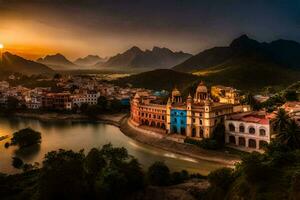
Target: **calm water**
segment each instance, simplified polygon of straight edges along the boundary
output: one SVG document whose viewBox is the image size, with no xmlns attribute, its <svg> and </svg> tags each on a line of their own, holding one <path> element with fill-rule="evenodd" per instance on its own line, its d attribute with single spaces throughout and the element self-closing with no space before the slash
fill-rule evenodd
<svg viewBox="0 0 300 200">
<path fill-rule="evenodd" d="M 115 146 L 120 147 L 125 147 L 131 155 L 136 156 L 144 168 L 149 167 L 154 161 L 164 161 L 169 166 L 171 170 L 180 170 L 185 169 L 191 172 L 197 172 L 202 174 L 206 174 L 210 171 L 222 167 L 221 165 L 213 162 L 203 161 L 200 162 L 188 157 L 172 153 L 139 143 L 127 137 L 116 127 L 106 124 L 75 122 L 68 121 L 58 122 L 42 122 L 38 120 L 14 118 L 10 119 L 0 118 L 0 136 L 7 135 L 12 135 L 12 133 L 23 128 L 30 127 L 42 133 L 42 143 L 39 148 L 36 148 L 28 152 L 24 155 L 19 155 L 26 163 L 41 162 L 42 161 L 46 153 L 53 150 L 57 150 L 61 148 L 66 149 L 71 149 L 77 151 L 84 148 L 86 154 L 92 147 L 99 147 L 110 142 Z M 7 149 L 4 148 L 4 143 L 10 140 L 8 139 L 0 142 L 0 172 L 7 173 L 14 173 L 18 171 L 11 166 L 12 156 L 17 155 L 16 147 L 10 147 Z"/>
</svg>

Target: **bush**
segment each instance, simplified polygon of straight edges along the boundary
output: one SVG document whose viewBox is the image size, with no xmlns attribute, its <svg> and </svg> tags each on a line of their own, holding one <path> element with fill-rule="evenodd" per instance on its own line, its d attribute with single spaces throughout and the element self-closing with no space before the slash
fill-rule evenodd
<svg viewBox="0 0 300 200">
<path fill-rule="evenodd" d="M 227 190 L 232 182 L 234 181 L 233 170 L 234 169 L 226 168 L 223 168 L 216 170 L 212 172 L 208 175 L 208 179 L 211 185 L 211 186 L 215 187 L 219 187 L 225 190 Z"/>
<path fill-rule="evenodd" d="M 24 129 L 23 129 L 14 133 L 12 138 L 11 141 L 11 145 L 17 145 L 21 148 L 27 147 L 33 145 L 42 143 L 41 142 L 41 133 L 33 130 L 30 128 L 26 128 Z"/>
<path fill-rule="evenodd" d="M 187 143 L 192 144 L 204 149 L 214 150 L 219 149 L 223 147 L 223 145 L 219 145 L 217 141 L 213 139 L 206 139 L 206 138 L 201 140 L 197 140 L 190 138 L 185 138 L 184 142 Z"/>
<path fill-rule="evenodd" d="M 188 179 L 189 179 L 189 175 L 187 171 L 185 170 L 180 171 L 182 172 L 173 172 L 171 175 L 171 184 L 178 184 L 182 183 Z"/>
<path fill-rule="evenodd" d="M 160 186 L 165 186 L 170 184 L 170 171 L 168 167 L 162 162 L 155 162 L 154 164 L 149 167 L 147 177 L 148 175 L 148 179 L 151 185 Z"/>
<path fill-rule="evenodd" d="M 23 159 L 21 159 L 17 157 L 13 157 L 12 160 L 12 166 L 17 169 L 20 169 L 23 165 L 24 164 L 22 160 Z"/>
</svg>

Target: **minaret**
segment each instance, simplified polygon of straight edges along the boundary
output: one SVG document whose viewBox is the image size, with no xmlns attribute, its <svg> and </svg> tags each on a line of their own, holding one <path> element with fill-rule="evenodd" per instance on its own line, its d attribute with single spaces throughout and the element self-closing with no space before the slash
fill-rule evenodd
<svg viewBox="0 0 300 200">
<path fill-rule="evenodd" d="M 189 94 L 188 98 L 187 96 L 186 107 L 187 113 L 187 117 L 186 121 L 187 119 L 186 130 L 186 135 L 189 137 L 193 136 L 192 135 L 192 102 L 193 100 L 191 95 Z"/>
<path fill-rule="evenodd" d="M 168 98 L 168 101 L 166 107 L 166 125 L 167 133 L 170 133 L 171 131 L 171 112 L 172 102 L 170 98 Z"/>
</svg>

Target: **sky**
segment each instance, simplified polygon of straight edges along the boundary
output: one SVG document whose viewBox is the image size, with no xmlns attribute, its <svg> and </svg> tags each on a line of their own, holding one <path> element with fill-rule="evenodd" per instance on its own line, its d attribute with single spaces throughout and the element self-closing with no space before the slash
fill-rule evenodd
<svg viewBox="0 0 300 200">
<path fill-rule="evenodd" d="M 35 59 L 47 54 L 62 53 L 72 60 L 91 54 L 96 54 L 103 57 L 110 56 L 120 53 L 133 46 L 137 46 L 143 49 L 151 49 L 155 46 L 166 47 L 176 51 L 183 51 L 194 54 L 211 47 L 228 45 L 232 40 L 242 34 L 246 34 L 251 37 L 260 41 L 270 41 L 282 38 L 300 42 L 300 0 L 209 0 L 205 1 L 199 0 L 0 0 L 0 43 L 4 44 L 6 50 L 30 59 Z"/>
</svg>

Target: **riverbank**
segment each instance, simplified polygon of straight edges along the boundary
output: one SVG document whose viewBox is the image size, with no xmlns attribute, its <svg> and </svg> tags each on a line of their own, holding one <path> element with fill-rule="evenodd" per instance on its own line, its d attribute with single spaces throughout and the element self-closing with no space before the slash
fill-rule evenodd
<svg viewBox="0 0 300 200">
<path fill-rule="evenodd" d="M 95 118 L 91 118 L 85 115 L 81 114 L 72 114 L 52 113 L 35 113 L 21 112 L 23 113 L 18 112 L 20 113 L 16 113 L 12 116 L 17 117 L 34 119 L 42 121 L 61 121 L 68 120 L 74 122 L 99 122 L 108 124 L 113 125 L 119 127 L 120 125 L 120 121 L 128 114 L 126 113 L 106 114 L 96 116 Z"/>
<path fill-rule="evenodd" d="M 124 134 L 133 139 L 142 143 L 158 148 L 175 153 L 190 157 L 197 160 L 203 160 L 210 161 L 218 163 L 227 167 L 234 167 L 235 163 L 240 162 L 240 157 L 236 155 L 210 150 L 205 150 L 190 144 L 183 143 L 179 143 L 175 141 L 170 140 L 163 136 L 159 134 L 152 133 L 139 130 L 135 127 L 129 122 L 128 118 L 123 118 L 120 122 L 120 129 Z"/>
<path fill-rule="evenodd" d="M 87 116 L 80 114 L 72 114 L 50 113 L 17 113 L 13 116 L 35 119 L 43 121 L 55 121 L 68 120 L 76 122 L 88 122 L 88 121 L 104 123 L 119 127 L 123 134 L 137 141 L 160 149 L 190 157 L 197 160 L 204 160 L 209 161 L 216 162 L 228 167 L 234 167 L 235 163 L 241 161 L 239 156 L 223 152 L 202 149 L 191 144 L 181 143 L 168 139 L 164 136 L 160 134 L 156 134 L 148 131 L 140 130 L 132 125 L 130 125 L 127 115 L 127 113 L 107 114 L 103 115 L 99 115 L 95 118 L 92 119 Z"/>
</svg>

